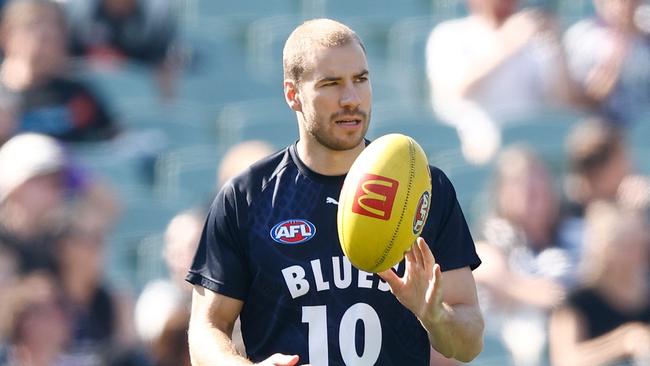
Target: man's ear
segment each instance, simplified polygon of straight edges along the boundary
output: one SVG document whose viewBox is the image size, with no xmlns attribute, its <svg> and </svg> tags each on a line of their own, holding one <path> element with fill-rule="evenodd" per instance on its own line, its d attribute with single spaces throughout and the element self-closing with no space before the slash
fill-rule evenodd
<svg viewBox="0 0 650 366">
<path fill-rule="evenodd" d="M 300 99 L 300 94 L 296 82 L 292 80 L 284 80 L 284 93 L 285 99 L 287 103 L 291 109 L 297 112 L 302 112 L 302 105 Z"/>
</svg>

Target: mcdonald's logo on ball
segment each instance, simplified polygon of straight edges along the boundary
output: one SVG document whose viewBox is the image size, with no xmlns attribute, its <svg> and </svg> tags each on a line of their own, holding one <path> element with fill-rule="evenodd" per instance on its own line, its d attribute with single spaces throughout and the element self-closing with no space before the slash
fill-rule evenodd
<svg viewBox="0 0 650 366">
<path fill-rule="evenodd" d="M 352 212 L 383 220 L 389 220 L 392 212 L 393 205 L 399 184 L 399 182 L 393 179 L 373 174 L 367 174 L 360 181 L 352 206 Z"/>
<path fill-rule="evenodd" d="M 412 138 L 399 134 L 389 134 L 381 137 L 370 143 L 355 160 L 346 177 L 338 200 L 337 223 L 338 236 L 342 250 L 354 266 L 367 272 L 380 272 L 393 266 L 402 260 L 405 253 L 421 233 L 426 221 L 431 203 L 431 181 L 430 168 L 424 151 Z"/>
</svg>

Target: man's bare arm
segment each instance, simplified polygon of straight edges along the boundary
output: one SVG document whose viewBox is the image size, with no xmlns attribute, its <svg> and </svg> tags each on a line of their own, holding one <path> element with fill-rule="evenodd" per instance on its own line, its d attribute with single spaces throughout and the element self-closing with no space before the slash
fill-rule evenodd
<svg viewBox="0 0 650 366">
<path fill-rule="evenodd" d="M 192 310 L 188 333 L 190 353 L 193 366 L 225 364 L 236 366 L 243 365 L 251 365 L 252 363 L 237 353 L 231 341 L 232 332 L 235 321 L 241 311 L 243 305 L 242 301 L 231 298 L 215 293 L 195 284 L 192 297 Z"/>
<path fill-rule="evenodd" d="M 243 306 L 242 301 L 221 295 L 195 284 L 192 299 L 192 312 L 190 320 L 188 335 L 191 361 L 193 366 L 212 366 L 223 365 L 236 366 L 255 365 L 237 352 L 232 342 L 232 333 L 235 322 L 240 313 Z M 287 355 L 276 353 L 257 365 L 264 366 L 292 366 L 297 364 L 299 358 L 295 355 Z"/>
<path fill-rule="evenodd" d="M 468 362 L 475 358 L 481 352 L 483 345 L 483 334 L 484 324 L 478 303 L 475 283 L 470 268 L 466 267 L 448 271 L 443 274 L 424 239 L 420 238 L 406 254 L 406 270 L 402 279 L 389 269 L 379 274 L 390 286 L 392 292 L 403 305 L 413 312 L 427 331 L 431 346 L 446 357 L 453 358 L 464 362 Z"/>
</svg>

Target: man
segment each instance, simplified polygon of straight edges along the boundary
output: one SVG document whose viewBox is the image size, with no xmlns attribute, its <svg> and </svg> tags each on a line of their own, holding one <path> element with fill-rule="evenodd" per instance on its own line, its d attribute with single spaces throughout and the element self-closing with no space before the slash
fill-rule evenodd
<svg viewBox="0 0 650 366">
<path fill-rule="evenodd" d="M 423 235 L 430 244 L 419 238 L 395 273 L 391 269 L 380 274 L 381 278 L 355 269 L 343 255 L 336 234 L 336 202 L 346 173 L 367 142 L 364 138 L 369 123 L 372 92 L 364 47 L 356 34 L 346 26 L 331 20 L 321 19 L 304 23 L 291 34 L 284 47 L 284 92 L 287 103 L 297 114 L 300 138 L 297 143 L 257 163 L 222 189 L 212 206 L 188 280 L 195 285 L 189 334 L 190 349 L 193 365 L 251 365 L 250 361 L 233 352 L 230 336 L 235 320 L 239 315 L 248 358 L 261 365 L 291 365 L 308 363 L 318 365 L 429 365 L 430 345 L 446 356 L 465 361 L 473 359 L 481 351 L 483 322 L 478 306 L 474 281 L 470 270 L 480 263 L 450 182 L 439 169 L 431 168 L 434 200 Z M 312 225 L 316 233 L 299 244 L 287 245 L 271 233 L 274 226 L 287 221 Z"/>
<path fill-rule="evenodd" d="M 0 246 L 16 254 L 20 264 L 20 272 L 24 273 L 34 270 L 53 269 L 50 246 L 58 216 L 64 208 L 66 164 L 63 147 L 53 139 L 43 135 L 33 134 L 21 134 L 12 138 L 0 148 Z"/>
</svg>

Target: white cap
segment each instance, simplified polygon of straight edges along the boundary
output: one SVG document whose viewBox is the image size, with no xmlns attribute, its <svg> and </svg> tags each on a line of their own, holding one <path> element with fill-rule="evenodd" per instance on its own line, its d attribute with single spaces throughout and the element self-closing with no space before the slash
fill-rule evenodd
<svg viewBox="0 0 650 366">
<path fill-rule="evenodd" d="M 62 169 L 65 165 L 65 160 L 63 148 L 57 141 L 50 137 L 43 135 L 32 133 L 28 133 L 15 136 L 5 143 L 0 149 L 0 203 L 13 191 L 22 184 L 31 178 L 56 172 Z"/>
</svg>

